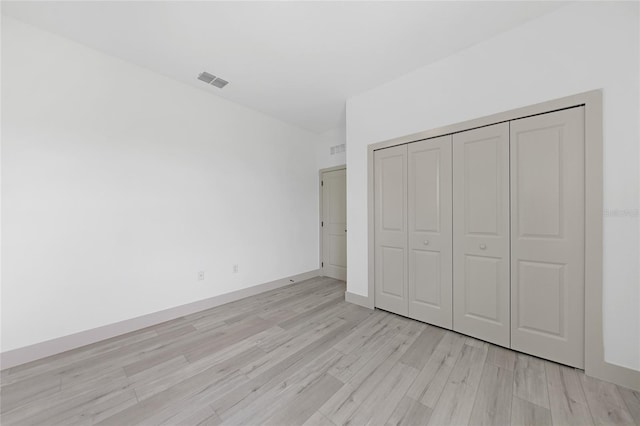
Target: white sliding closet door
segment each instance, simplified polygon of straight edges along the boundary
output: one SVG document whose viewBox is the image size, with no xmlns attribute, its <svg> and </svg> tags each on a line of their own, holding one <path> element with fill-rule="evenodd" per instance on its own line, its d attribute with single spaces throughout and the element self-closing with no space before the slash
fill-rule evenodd
<svg viewBox="0 0 640 426">
<path fill-rule="evenodd" d="M 584 367 L 584 117 L 584 109 L 580 107 L 511 121 L 511 228 L 512 264 L 511 268 L 512 304 L 512 348 L 561 363 L 580 368 Z"/>
<path fill-rule="evenodd" d="M 509 217 L 509 123 L 502 123 L 460 133 L 453 135 L 453 232 L 454 330 L 506 347 L 510 346 Z"/>
<path fill-rule="evenodd" d="M 374 152 L 375 198 L 375 303 L 376 307 L 403 315 L 408 315 L 408 291 L 407 272 L 408 268 L 407 243 L 407 145 L 403 145 L 380 150 Z"/>
<path fill-rule="evenodd" d="M 408 225 L 409 235 L 408 242 L 409 254 L 408 258 L 409 270 L 409 317 L 450 329 L 452 328 L 452 201 L 451 135 L 408 144 Z"/>
</svg>

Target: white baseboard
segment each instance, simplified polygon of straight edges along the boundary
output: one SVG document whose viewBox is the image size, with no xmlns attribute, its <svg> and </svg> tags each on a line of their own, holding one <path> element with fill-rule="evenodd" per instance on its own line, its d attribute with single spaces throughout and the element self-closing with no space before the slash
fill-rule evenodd
<svg viewBox="0 0 640 426">
<path fill-rule="evenodd" d="M 584 372 L 587 375 L 598 379 L 614 383 L 620 386 L 640 392 L 640 371 L 635 370 L 625 367 L 609 363 L 605 361 L 596 368 L 592 368 Z"/>
<path fill-rule="evenodd" d="M 319 276 L 319 270 L 313 270 L 307 272 L 205 299 L 134 318 L 61 337 L 0 353 L 0 365 L 2 370 L 81 347 L 107 339 L 155 325 L 187 315 L 208 309 L 291 284 Z"/>
<path fill-rule="evenodd" d="M 345 294 L 345 301 L 354 304 L 365 307 L 371 309 L 375 308 L 368 297 L 346 291 Z"/>
</svg>

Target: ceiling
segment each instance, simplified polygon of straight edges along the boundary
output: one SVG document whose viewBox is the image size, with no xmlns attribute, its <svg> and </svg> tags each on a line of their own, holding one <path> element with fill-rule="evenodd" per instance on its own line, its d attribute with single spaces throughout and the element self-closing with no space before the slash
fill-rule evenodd
<svg viewBox="0 0 640 426">
<path fill-rule="evenodd" d="M 265 113 L 297 126 L 319 133 L 332 129 L 344 122 L 345 100 L 351 96 L 384 83 L 559 8 L 565 4 L 556 2 L 302 2 L 232 2 L 70 1 L 20 2 L 2 1 L 2 13 L 219 96 Z M 197 80 L 197 75 L 204 70 L 231 82 L 221 90 Z"/>
</svg>

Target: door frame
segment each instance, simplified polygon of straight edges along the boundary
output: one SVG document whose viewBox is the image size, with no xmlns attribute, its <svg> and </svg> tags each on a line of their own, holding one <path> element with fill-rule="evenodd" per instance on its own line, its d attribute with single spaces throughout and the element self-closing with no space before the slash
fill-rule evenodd
<svg viewBox="0 0 640 426">
<path fill-rule="evenodd" d="M 320 276 L 325 276 L 324 272 L 323 259 L 323 229 L 322 225 L 323 221 L 323 173 L 335 171 L 344 169 L 346 172 L 346 164 L 320 169 L 318 173 L 319 207 L 319 219 L 318 223 L 319 237 L 319 260 L 318 267 Z"/>
<path fill-rule="evenodd" d="M 604 356 L 603 325 L 603 139 L 602 89 L 598 89 L 487 116 L 404 136 L 368 145 L 367 149 L 368 257 L 368 296 L 363 296 L 347 292 L 347 300 L 370 308 L 375 308 L 374 291 L 375 256 L 374 251 L 374 184 L 373 155 L 376 150 L 460 132 L 508 121 L 580 106 L 584 106 L 585 122 L 585 317 L 585 337 L 584 341 L 585 373 L 590 376 L 605 380 L 636 390 L 640 390 L 640 372 L 631 369 L 606 362 Z"/>
</svg>

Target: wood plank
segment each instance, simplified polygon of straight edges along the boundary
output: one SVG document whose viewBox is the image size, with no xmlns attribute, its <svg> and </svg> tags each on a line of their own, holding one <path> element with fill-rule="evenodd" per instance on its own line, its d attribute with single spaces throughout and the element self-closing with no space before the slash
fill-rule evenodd
<svg viewBox="0 0 640 426">
<path fill-rule="evenodd" d="M 400 358 L 413 343 L 413 339 L 408 339 L 401 335 L 397 335 L 381 348 L 371 360 L 348 382 L 330 399 L 319 409 L 327 417 L 336 424 L 343 424 L 374 389 L 399 360 Z"/>
<path fill-rule="evenodd" d="M 134 344 L 149 341 L 158 337 L 157 332 L 151 328 L 147 328 L 138 331 L 119 336 L 49 357 L 14 367 L 8 370 L 3 370 L 3 375 L 2 386 L 20 381 L 24 379 L 32 379 L 41 374 L 47 375 L 58 374 L 67 367 L 80 362 L 86 359 L 110 352 L 112 357 L 115 352 L 124 348 L 132 348 Z"/>
<path fill-rule="evenodd" d="M 464 345 L 465 337 L 456 333 L 451 332 L 447 332 L 417 377 L 413 384 L 407 392 L 407 396 L 412 398 L 420 402 L 430 408 L 434 408 L 446 384 L 450 374 L 456 363 Z"/>
<path fill-rule="evenodd" d="M 635 421 L 637 425 L 640 425 L 640 392 L 618 386 L 618 390 L 623 400 L 624 400 L 629 411 Z"/>
<path fill-rule="evenodd" d="M 223 394 L 246 382 L 248 378 L 239 372 L 243 362 L 251 361 L 254 356 L 259 356 L 260 352 L 259 348 L 251 347 L 244 352 L 246 356 L 240 355 L 217 364 L 162 391 L 117 414 L 106 419 L 100 423 L 116 425 L 139 423 L 143 421 L 158 423 L 173 415 L 187 403 L 192 404 L 196 403 L 196 399 L 212 398 L 213 395 Z"/>
<path fill-rule="evenodd" d="M 581 382 L 589 408 L 595 423 L 599 424 L 636 425 L 622 397 L 619 393 L 616 385 L 580 374 L 579 375 Z"/>
<path fill-rule="evenodd" d="M 514 395 L 522 399 L 543 407 L 549 409 L 549 401 L 544 361 L 540 359 L 524 354 L 518 354 L 516 360 L 514 379 Z"/>
<path fill-rule="evenodd" d="M 484 348 L 488 348 L 490 344 L 484 341 L 471 337 L 467 337 L 464 344 L 474 347 L 482 349 Z"/>
<path fill-rule="evenodd" d="M 339 314 L 347 307 L 339 304 L 322 312 L 321 315 L 310 318 L 306 321 L 300 322 L 294 326 L 283 330 L 279 335 L 273 337 L 257 343 L 261 348 L 267 352 L 270 352 L 277 348 L 279 348 L 303 334 L 311 332 L 315 329 L 321 328 L 337 321 L 341 320 Z"/>
<path fill-rule="evenodd" d="M 2 397 L 0 401 L 0 408 L 1 412 L 5 412 L 10 411 L 20 406 L 28 404 L 30 402 L 53 394 L 60 390 L 61 384 L 61 379 L 59 375 L 55 374 L 45 375 L 36 376 L 32 378 L 28 378 L 2 387 Z"/>
<path fill-rule="evenodd" d="M 280 324 L 284 321 L 288 320 L 295 317 L 300 314 L 295 311 L 284 308 L 278 310 L 274 310 L 267 313 L 262 313 L 258 316 L 269 322 L 276 324 Z"/>
<path fill-rule="evenodd" d="M 192 409 L 186 409 L 169 418 L 160 424 L 170 426 L 180 425 L 217 426 L 223 423 L 222 421 L 217 415 L 209 406 L 204 406 L 204 407 Z"/>
<path fill-rule="evenodd" d="M 171 374 L 176 371 L 182 371 L 190 365 L 184 355 L 178 355 L 160 364 L 154 365 L 149 368 L 140 371 L 132 375 L 127 375 L 130 383 L 135 386 L 146 382 L 157 380 L 157 378 L 164 377 Z"/>
<path fill-rule="evenodd" d="M 191 324 L 182 324 L 176 327 L 168 328 L 161 330 L 156 330 L 159 336 L 169 341 L 173 340 L 182 336 L 188 335 L 196 332 L 198 330 Z"/>
<path fill-rule="evenodd" d="M 263 423 L 264 425 L 285 426 L 294 426 L 302 424 L 313 415 L 314 412 L 339 389 L 344 385 L 337 379 L 327 374 L 323 374 L 318 380 L 308 385 L 303 389 L 297 393 L 296 397 L 288 401 L 285 407 Z"/>
<path fill-rule="evenodd" d="M 336 425 L 320 412 L 316 411 L 303 425 L 304 426 L 336 426 Z"/>
<path fill-rule="evenodd" d="M 349 339 L 348 346 L 341 345 L 344 341 L 334 347 L 344 352 L 348 353 L 329 373 L 346 384 L 356 373 L 368 363 L 382 346 L 386 342 L 395 335 L 401 333 L 405 324 L 397 320 L 392 316 L 387 315 L 387 320 L 384 331 L 374 333 L 377 335 L 367 337 L 362 340 L 363 333 L 353 333 Z M 354 346 L 352 340 L 354 336 L 360 341 Z"/>
<path fill-rule="evenodd" d="M 274 385 L 253 400 L 249 408 L 227 410 L 219 413 L 221 417 L 227 424 L 245 424 L 250 423 L 263 424 L 271 417 L 287 413 L 291 416 L 299 419 L 301 423 L 311 416 L 323 402 L 331 396 L 342 384 L 333 377 L 325 379 L 326 373 L 344 354 L 334 350 L 330 349 L 320 353 L 320 355 L 310 363 L 296 370 L 289 370 L 284 374 L 279 376 L 273 381 Z M 299 398 L 303 392 L 308 397 L 307 389 L 317 387 L 320 392 L 319 399 L 322 401 L 314 405 L 313 401 L 302 402 L 298 401 L 301 406 L 306 406 L 306 410 L 288 412 L 289 405 L 294 405 L 292 401 Z M 323 397 L 325 389 L 331 391 Z M 307 415 L 304 419 L 300 419 L 306 411 Z M 282 421 L 288 420 L 287 416 Z M 337 383 L 337 387 L 332 385 Z"/>
<path fill-rule="evenodd" d="M 37 424 L 50 424 L 77 425 L 94 424 L 123 410 L 136 404 L 137 400 L 134 390 L 124 390 L 121 392 L 111 392 L 106 394 L 99 398 L 90 401 L 79 406 L 68 404 L 66 410 L 56 410 L 55 414 L 50 412 Z M 29 419 L 29 425 L 34 420 Z"/>
<path fill-rule="evenodd" d="M 254 319 L 249 319 L 245 322 L 239 323 L 237 327 L 232 326 L 205 340 L 188 348 L 181 348 L 181 351 L 190 362 L 194 362 L 228 346 L 235 344 L 260 333 L 275 325 L 258 317 Z"/>
<path fill-rule="evenodd" d="M 201 409 L 206 406 L 208 402 L 220 394 L 224 394 L 241 385 L 247 383 L 248 379 L 236 371 L 225 376 L 204 387 L 200 387 L 194 392 L 179 385 L 173 397 L 170 393 L 161 396 L 169 396 L 164 402 L 162 398 L 150 398 L 144 401 L 141 401 L 138 405 L 144 404 L 148 401 L 154 401 L 139 410 L 131 411 L 122 416 L 116 421 L 110 418 L 105 424 L 117 424 L 124 419 L 128 422 L 119 424 L 139 423 L 152 425 L 159 424 L 166 424 L 173 425 L 172 419 L 186 411 L 196 411 Z M 141 416 L 141 412 L 145 419 L 141 422 L 137 421 L 128 421 L 128 418 Z M 216 414 L 216 419 L 210 419 L 210 422 L 219 418 Z M 169 391 L 174 390 L 169 387 Z M 149 408 L 154 406 L 154 410 Z"/>
<path fill-rule="evenodd" d="M 374 356 L 377 351 L 375 350 L 372 350 L 365 352 L 361 355 L 354 353 L 345 355 L 328 373 L 345 383 L 347 383 L 356 373 L 361 368 Z"/>
<path fill-rule="evenodd" d="M 407 365 L 420 370 L 422 369 L 445 334 L 445 330 L 431 326 L 427 326 L 418 337 L 411 347 L 407 351 L 403 356 L 400 361 Z"/>
<path fill-rule="evenodd" d="M 511 424 L 514 426 L 552 426 L 552 418 L 550 410 L 513 396 L 512 400 L 511 417 Z M 562 423 L 557 423 L 558 425 L 562 425 Z"/>
<path fill-rule="evenodd" d="M 398 404 L 394 411 L 386 422 L 386 425 L 391 426 L 409 426 L 426 425 L 431 415 L 432 410 L 419 402 L 405 395 Z"/>
<path fill-rule="evenodd" d="M 76 385 L 85 381 L 89 381 L 104 374 L 106 370 L 119 369 L 140 362 L 140 366 L 151 367 L 157 363 L 161 363 L 182 353 L 180 350 L 169 354 L 169 351 L 177 347 L 189 347 L 200 344 L 215 335 L 215 331 L 196 334 L 190 334 L 179 339 L 168 341 L 160 335 L 104 353 L 80 361 L 55 371 L 62 376 L 62 388 L 68 383 Z M 156 355 L 159 359 L 155 360 Z"/>
<path fill-rule="evenodd" d="M 461 352 L 460 356 L 453 369 L 438 401 L 434 408 L 429 421 L 429 425 L 440 425 L 447 424 L 462 425 L 469 424 L 471 414 L 477 391 L 480 381 L 487 354 L 487 347 L 473 347 L 465 344 Z"/>
<path fill-rule="evenodd" d="M 317 300 L 315 307 L 301 313 L 294 311 L 294 315 L 277 323 L 282 329 L 288 329 L 296 326 L 301 323 L 306 322 L 315 317 L 321 315 L 326 311 L 332 309 L 336 306 L 338 302 L 344 301 L 344 294 L 340 294 L 328 300 L 323 303 L 317 304 Z"/>
<path fill-rule="evenodd" d="M 87 417 L 101 417 L 97 414 L 107 411 L 110 415 L 121 410 L 114 410 L 115 405 L 122 404 L 130 406 L 126 401 L 131 401 L 131 395 L 135 396 L 123 373 L 119 376 L 113 377 L 110 371 L 101 378 L 85 383 L 78 387 L 69 387 L 43 399 L 32 401 L 30 403 L 8 412 L 2 414 L 1 424 L 44 424 L 56 419 L 61 420 L 83 414 Z M 125 397 L 121 398 L 121 393 L 126 393 Z"/>
<path fill-rule="evenodd" d="M 346 421 L 346 423 L 356 425 L 375 423 L 384 424 L 393 413 L 409 387 L 415 378 L 417 373 L 416 369 L 402 363 L 396 363 L 388 374 L 380 381 L 376 387 L 363 401 L 359 406 Z"/>
<path fill-rule="evenodd" d="M 300 348 L 314 342 L 333 331 L 342 327 L 347 323 L 339 318 L 335 318 L 311 330 L 296 337 L 268 353 L 263 357 L 243 367 L 242 372 L 250 378 L 255 378 L 277 365 L 284 359 L 298 352 Z"/>
<path fill-rule="evenodd" d="M 209 357 L 201 359 L 193 363 L 189 363 L 184 367 L 178 369 L 170 370 L 164 374 L 158 375 L 146 375 L 141 379 L 134 377 L 129 379 L 136 392 L 139 401 L 145 400 L 157 394 L 183 382 L 201 373 L 214 374 L 218 373 L 216 377 L 229 378 L 231 373 L 235 372 L 243 378 L 239 381 L 249 381 L 239 370 L 242 366 L 252 362 L 266 355 L 261 349 L 253 346 L 245 347 L 240 346 L 236 350 L 225 352 L 225 354 L 216 353 Z M 212 384 L 216 382 L 212 378 Z M 224 382 L 220 381 L 219 385 Z"/>
<path fill-rule="evenodd" d="M 516 352 L 502 347 L 490 344 L 489 347 L 487 357 L 487 362 L 492 364 L 503 369 L 510 371 L 514 371 L 516 362 Z"/>
<path fill-rule="evenodd" d="M 327 350 L 327 345 L 331 346 L 340 339 L 353 328 L 353 324 L 348 323 L 344 325 L 303 348 L 294 354 L 284 359 L 272 368 L 245 384 L 229 392 L 218 397 L 215 401 L 211 402 L 212 408 L 221 416 L 226 416 L 243 409 L 248 406 L 256 399 L 260 396 L 260 393 L 265 392 L 276 386 L 293 371 L 301 368 Z"/>
<path fill-rule="evenodd" d="M 593 425 L 593 421 L 583 392 L 578 374 L 574 369 L 551 362 L 546 361 L 545 366 L 546 376 L 547 380 L 551 413 L 555 423 L 566 425 L 584 426 Z"/>
<path fill-rule="evenodd" d="M 496 366 L 487 362 L 485 364 L 471 416 L 471 424 L 478 425 L 509 425 L 511 421 L 511 406 L 513 379 L 513 372 Z"/>
<path fill-rule="evenodd" d="M 376 310 L 376 314 L 372 315 L 355 327 L 352 333 L 351 333 L 333 347 L 346 354 L 350 354 L 357 350 L 366 346 L 371 342 L 375 342 L 379 338 L 386 336 L 390 329 L 401 326 L 398 322 L 394 321 L 394 317 Z"/>
</svg>

